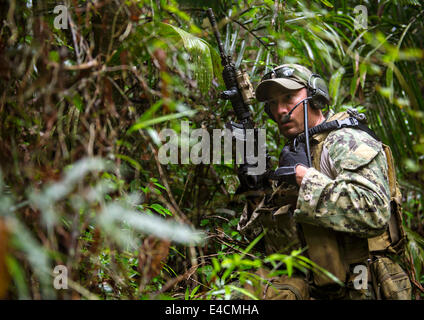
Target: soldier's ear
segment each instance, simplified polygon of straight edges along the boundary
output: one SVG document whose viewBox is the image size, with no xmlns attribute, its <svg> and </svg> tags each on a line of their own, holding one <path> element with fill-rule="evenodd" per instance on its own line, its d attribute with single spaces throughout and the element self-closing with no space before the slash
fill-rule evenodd
<svg viewBox="0 0 424 320">
<path fill-rule="evenodd" d="M 313 107 L 316 109 L 322 109 L 326 107 L 330 102 L 330 98 L 327 86 L 324 80 L 317 74 L 312 74 L 309 79 L 308 84 L 308 96 L 312 96 L 311 102 L 313 103 Z"/>
</svg>

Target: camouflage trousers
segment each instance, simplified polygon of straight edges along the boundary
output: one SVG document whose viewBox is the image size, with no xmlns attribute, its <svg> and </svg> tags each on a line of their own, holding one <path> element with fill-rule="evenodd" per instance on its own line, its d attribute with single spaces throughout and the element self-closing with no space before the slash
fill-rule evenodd
<svg viewBox="0 0 424 320">
<path fill-rule="evenodd" d="M 255 273 L 262 279 L 266 280 L 255 286 L 249 285 L 245 285 L 244 288 L 260 299 L 269 300 L 374 300 L 375 298 L 372 288 L 372 283 L 368 283 L 367 289 L 356 289 L 350 284 L 345 287 L 337 286 L 332 288 L 328 287 L 327 289 L 321 288 L 317 288 L 312 284 L 306 280 L 305 276 L 295 274 L 290 277 L 285 275 L 269 277 L 269 271 L 265 269 L 260 269 Z"/>
<path fill-rule="evenodd" d="M 317 287 L 312 282 L 308 281 L 304 275 L 294 274 L 290 277 L 286 275 L 274 276 L 270 276 L 270 271 L 264 268 L 260 269 L 255 272 L 257 278 L 262 279 L 254 286 L 248 284 L 243 287 L 260 299 L 271 300 L 378 300 L 411 300 L 412 296 L 412 292 L 411 283 L 408 276 L 398 263 L 387 257 L 374 257 L 369 270 L 366 283 L 356 287 L 354 285 L 355 277 L 352 272 L 347 284 L 343 287 L 336 284 L 324 287 Z"/>
</svg>

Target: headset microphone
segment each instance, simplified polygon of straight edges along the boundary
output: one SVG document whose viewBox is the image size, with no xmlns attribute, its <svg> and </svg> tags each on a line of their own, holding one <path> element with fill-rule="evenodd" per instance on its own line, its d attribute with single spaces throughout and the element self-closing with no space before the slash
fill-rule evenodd
<svg viewBox="0 0 424 320">
<path fill-rule="evenodd" d="M 286 114 L 282 116 L 280 120 L 281 124 L 289 123 L 292 112 L 303 102 L 303 101 L 311 99 L 311 97 L 307 97 L 296 104 L 292 110 L 291 110 Z"/>
<path fill-rule="evenodd" d="M 281 124 L 284 124 L 289 122 L 290 120 L 290 113 L 287 114 L 282 116 L 280 120 Z"/>
</svg>

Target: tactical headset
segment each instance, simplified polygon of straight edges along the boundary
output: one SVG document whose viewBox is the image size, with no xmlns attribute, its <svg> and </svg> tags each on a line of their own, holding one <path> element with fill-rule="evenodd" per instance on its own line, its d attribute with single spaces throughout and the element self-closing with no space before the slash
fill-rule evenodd
<svg viewBox="0 0 424 320">
<path fill-rule="evenodd" d="M 295 81 L 299 83 L 304 84 L 307 89 L 307 93 L 308 97 L 311 102 L 311 106 L 315 109 L 322 109 L 326 107 L 330 103 L 330 99 L 327 86 L 324 80 L 318 74 L 312 73 L 309 76 L 300 71 L 296 68 L 288 66 L 280 66 L 265 74 L 261 80 L 261 82 L 267 80 L 279 78 L 286 78 Z M 275 121 L 274 117 L 272 114 L 268 103 L 265 103 L 264 109 L 271 119 Z"/>
</svg>

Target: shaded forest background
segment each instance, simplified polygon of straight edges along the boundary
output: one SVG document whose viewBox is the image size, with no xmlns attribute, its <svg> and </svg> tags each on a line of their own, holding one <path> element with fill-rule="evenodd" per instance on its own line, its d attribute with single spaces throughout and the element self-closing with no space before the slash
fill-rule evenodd
<svg viewBox="0 0 424 320">
<path fill-rule="evenodd" d="M 424 51 L 423 4 L 416 0 L 370 1 L 294 1 L 290 0 L 246 1 L 101 0 L 28 1 L 0 0 L 0 298 L 16 299 L 222 299 L 241 294 L 250 298 L 261 298 L 233 285 L 233 281 L 259 281 L 251 272 L 265 264 L 273 266 L 277 272 L 290 274 L 294 267 L 303 270 L 312 266 L 299 252 L 263 256 L 237 232 L 236 227 L 244 199 L 234 195 L 239 181 L 233 164 L 163 165 L 158 161 L 159 133 L 164 127 L 180 131 L 182 120 L 190 121 L 190 128 L 220 129 L 234 116 L 230 104 L 218 98 L 223 86 L 216 42 L 204 11 L 208 6 L 214 9 L 226 48 L 238 66 L 246 68 L 255 87 L 266 70 L 280 64 L 296 62 L 307 66 L 328 80 L 334 110 L 339 111 L 353 106 L 367 115 L 370 125 L 393 151 L 404 203 L 404 225 L 408 235 L 407 252 L 402 262 L 414 282 L 414 297 L 420 299 L 420 283 L 424 284 L 423 194 L 424 188 Z M 274 164 L 284 143 L 276 127 L 263 111 L 263 104 L 257 103 L 252 109 L 257 126 L 266 128 L 268 148 Z M 67 266 L 68 290 L 53 289 L 58 265 Z M 355 26 L 357 4 L 367 8 L 367 28 Z M 63 12 L 55 11 L 56 5 L 66 5 L 68 18 L 60 21 L 68 28 L 55 28 L 55 20 Z"/>
</svg>

